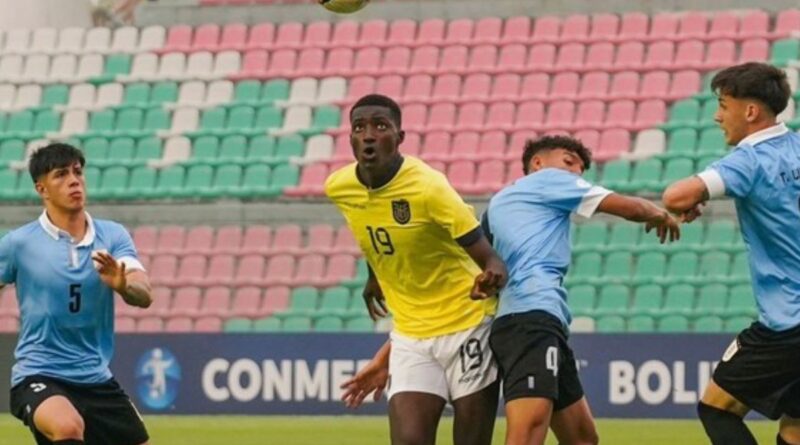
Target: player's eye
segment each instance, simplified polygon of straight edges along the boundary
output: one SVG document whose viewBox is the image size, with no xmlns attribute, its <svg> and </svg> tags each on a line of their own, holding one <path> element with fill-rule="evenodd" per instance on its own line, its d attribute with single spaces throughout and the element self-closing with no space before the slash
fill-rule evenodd
<svg viewBox="0 0 800 445">
<path fill-rule="evenodd" d="M 388 129 L 388 126 L 384 123 L 378 123 L 376 127 L 377 127 L 378 130 L 384 131 Z"/>
<path fill-rule="evenodd" d="M 352 128 L 354 132 L 358 132 L 363 131 L 364 127 L 364 125 L 359 123 L 360 124 L 354 124 Z"/>
</svg>

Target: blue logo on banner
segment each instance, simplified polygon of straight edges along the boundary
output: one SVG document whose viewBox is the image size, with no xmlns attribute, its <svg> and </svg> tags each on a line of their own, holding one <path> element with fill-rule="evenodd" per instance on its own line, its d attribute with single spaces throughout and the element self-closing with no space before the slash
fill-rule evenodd
<svg viewBox="0 0 800 445">
<path fill-rule="evenodd" d="M 181 368 L 174 355 L 168 350 L 164 348 L 153 348 L 145 353 L 139 360 L 136 367 L 137 392 L 141 401 L 150 409 L 162 410 L 171 406 L 176 399 L 181 378 Z"/>
</svg>

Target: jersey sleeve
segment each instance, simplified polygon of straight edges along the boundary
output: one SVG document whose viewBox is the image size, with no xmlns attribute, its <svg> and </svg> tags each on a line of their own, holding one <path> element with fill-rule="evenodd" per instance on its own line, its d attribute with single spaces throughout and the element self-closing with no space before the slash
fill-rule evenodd
<svg viewBox="0 0 800 445">
<path fill-rule="evenodd" d="M 489 219 L 489 210 L 488 208 L 482 213 L 480 221 L 481 228 L 484 234 L 488 240 L 490 244 L 493 244 L 493 235 L 491 231 Z"/>
<path fill-rule="evenodd" d="M 448 231 L 453 239 L 457 239 L 469 233 L 479 227 L 480 225 L 475 216 L 473 207 L 464 202 L 463 200 L 447 181 L 443 176 L 437 175 L 432 180 L 427 190 L 426 201 L 426 205 L 427 211 L 433 221 Z"/>
<path fill-rule="evenodd" d="M 120 262 L 125 263 L 126 268 L 128 271 L 137 270 L 145 271 L 144 267 L 140 261 L 131 236 L 125 228 L 121 226 L 116 226 L 119 233 L 116 241 L 110 254 Z"/>
<path fill-rule="evenodd" d="M 12 235 L 4 235 L 0 240 L 0 285 L 16 283 L 16 271 L 17 269 L 14 254 Z"/>
<path fill-rule="evenodd" d="M 563 170 L 553 169 L 546 173 L 544 186 L 538 191 L 541 197 L 553 207 L 588 218 L 592 216 L 603 199 L 613 192 L 603 187 L 592 184 L 579 176 Z"/>
<path fill-rule="evenodd" d="M 738 149 L 712 164 L 704 171 L 697 175 L 705 184 L 711 198 L 721 197 L 725 195 L 736 198 L 746 197 L 752 189 L 758 170 L 758 163 L 752 149 L 746 147 Z"/>
</svg>

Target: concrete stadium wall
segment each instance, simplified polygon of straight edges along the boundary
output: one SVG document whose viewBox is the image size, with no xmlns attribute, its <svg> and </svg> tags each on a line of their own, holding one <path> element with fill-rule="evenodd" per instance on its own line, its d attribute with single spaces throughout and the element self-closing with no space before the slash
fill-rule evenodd
<svg viewBox="0 0 800 445">
<path fill-rule="evenodd" d="M 73 26 L 86 27 L 91 26 L 90 13 L 90 0 L 0 0 L 0 29 L 51 27 L 61 28 Z"/>
</svg>

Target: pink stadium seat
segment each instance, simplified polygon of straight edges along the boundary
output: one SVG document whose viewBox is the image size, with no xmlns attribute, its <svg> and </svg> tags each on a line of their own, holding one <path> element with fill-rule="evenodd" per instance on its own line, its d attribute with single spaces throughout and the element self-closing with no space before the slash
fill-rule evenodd
<svg viewBox="0 0 800 445">
<path fill-rule="evenodd" d="M 306 48 L 301 51 L 297 63 L 297 65 L 293 74 L 297 77 L 318 77 L 328 74 L 323 69 L 325 61 L 325 50 L 318 48 Z"/>
<path fill-rule="evenodd" d="M 699 72 L 692 70 L 688 70 L 686 71 L 681 71 L 673 74 L 671 85 L 667 96 L 667 100 L 680 100 L 691 96 L 699 92 L 701 88 L 701 76 Z"/>
<path fill-rule="evenodd" d="M 334 152 L 330 162 L 345 162 L 353 160 L 352 149 L 350 143 L 350 134 L 344 133 L 336 136 Z"/>
<path fill-rule="evenodd" d="M 222 32 L 219 44 L 216 49 L 222 51 L 229 50 L 242 51 L 246 48 L 247 34 L 248 30 L 247 25 L 240 23 L 232 23 L 224 26 Z"/>
<path fill-rule="evenodd" d="M 613 128 L 617 127 L 622 128 L 632 128 L 636 109 L 635 101 L 629 100 L 617 100 L 610 103 L 607 109 L 605 127 L 608 128 Z"/>
<path fill-rule="evenodd" d="M 456 118 L 456 106 L 452 103 L 436 103 L 429 109 L 428 121 L 426 127 L 427 131 L 432 131 L 443 130 L 448 131 L 452 129 Z"/>
<path fill-rule="evenodd" d="M 527 47 L 521 44 L 509 44 L 501 47 L 500 53 L 498 59 L 497 66 L 495 72 L 502 74 L 523 72 L 526 68 Z"/>
<path fill-rule="evenodd" d="M 458 192 L 469 194 L 475 194 L 474 187 L 476 170 L 474 162 L 461 160 L 450 163 L 447 173 L 447 176 L 450 183 Z"/>
<path fill-rule="evenodd" d="M 274 286 L 266 289 L 259 312 L 259 315 L 269 315 L 282 310 L 289 306 L 290 290 L 287 286 Z"/>
<path fill-rule="evenodd" d="M 428 133 L 425 137 L 421 152 L 420 157 L 426 161 L 443 161 L 448 160 L 451 156 L 451 146 L 452 138 L 450 133 L 446 131 L 433 131 Z"/>
<path fill-rule="evenodd" d="M 503 22 L 502 19 L 495 17 L 486 17 L 476 21 L 473 38 L 473 44 L 492 44 L 497 45 L 500 41 L 500 37 L 503 26 Z"/>
<path fill-rule="evenodd" d="M 621 154 L 629 151 L 631 142 L 631 135 L 627 130 L 621 129 L 606 129 L 600 136 L 600 140 L 597 153 L 593 153 L 594 158 L 599 162 L 603 162 L 609 160 L 618 158 Z"/>
<path fill-rule="evenodd" d="M 679 19 L 677 14 L 669 12 L 664 13 L 659 13 L 652 18 L 651 28 L 648 36 L 648 40 L 653 41 L 668 40 L 672 40 L 676 38 L 679 24 Z"/>
<path fill-rule="evenodd" d="M 578 130 L 589 129 L 597 129 L 603 126 L 605 110 L 605 106 L 604 102 L 597 100 L 587 100 L 579 103 L 574 123 L 571 127 Z"/>
<path fill-rule="evenodd" d="M 242 242 L 241 254 L 266 254 L 271 251 L 272 238 L 272 232 L 270 227 L 261 225 L 251 225 L 246 228 Z"/>
<path fill-rule="evenodd" d="M 637 70 L 642 67 L 645 51 L 645 47 L 643 43 L 636 41 L 621 43 L 617 50 L 614 65 L 614 70 Z"/>
<path fill-rule="evenodd" d="M 213 24 L 205 24 L 198 27 L 194 35 L 194 38 L 191 49 L 193 51 L 216 51 L 219 45 L 220 29 L 219 25 Z"/>
<path fill-rule="evenodd" d="M 384 52 L 383 59 L 379 73 L 382 74 L 405 74 L 408 69 L 411 58 L 411 52 L 409 48 L 397 46 L 399 47 L 391 47 Z"/>
<path fill-rule="evenodd" d="M 185 25 L 176 25 L 169 28 L 164 47 L 159 51 L 164 53 L 171 52 L 187 52 L 191 50 L 192 30 L 191 26 Z"/>
<path fill-rule="evenodd" d="M 664 123 L 666 120 L 666 106 L 663 100 L 654 99 L 652 100 L 647 100 L 639 104 L 636 115 L 633 128 L 639 130 L 649 128 Z"/>
<path fill-rule="evenodd" d="M 466 103 L 459 108 L 458 117 L 455 126 L 459 131 L 480 131 L 483 127 L 486 116 L 486 106 L 482 103 Z"/>
<path fill-rule="evenodd" d="M 584 63 L 585 51 L 586 49 L 584 44 L 580 43 L 568 43 L 561 46 L 557 58 L 555 67 L 559 70 L 579 70 L 583 68 Z"/>
<path fill-rule="evenodd" d="M 710 42 L 706 56 L 701 66 L 702 69 L 717 69 L 729 66 L 735 64 L 735 59 L 737 50 L 735 41 L 721 39 Z"/>
<path fill-rule="evenodd" d="M 575 132 L 573 135 L 574 138 L 580 141 L 588 148 L 592 151 L 593 157 L 597 150 L 599 145 L 600 135 L 598 130 L 585 129 Z"/>
<path fill-rule="evenodd" d="M 416 44 L 419 45 L 438 45 L 443 44 L 446 25 L 444 20 L 436 18 L 434 19 L 429 19 L 422 21 L 419 27 L 419 31 Z"/>
<path fill-rule="evenodd" d="M 385 42 L 387 34 L 388 24 L 385 20 L 378 19 L 368 21 L 362 24 L 358 46 L 372 46 L 381 45 Z"/>
<path fill-rule="evenodd" d="M 516 107 L 512 102 L 495 102 L 490 105 L 487 115 L 487 119 L 483 129 L 491 131 L 494 130 L 510 131 L 513 129 Z"/>
<path fill-rule="evenodd" d="M 230 289 L 226 287 L 217 286 L 209 288 L 205 291 L 201 308 L 200 314 L 204 315 L 227 316 L 230 311 L 230 305 L 231 301 Z"/>
<path fill-rule="evenodd" d="M 233 282 L 234 286 L 257 286 L 262 284 L 262 279 L 266 262 L 264 255 L 252 254 L 250 255 L 246 255 L 240 259 Z"/>
<path fill-rule="evenodd" d="M 220 254 L 230 254 L 239 252 L 242 240 L 242 228 L 237 225 L 219 227 L 210 252 Z"/>
<path fill-rule="evenodd" d="M 619 17 L 614 14 L 602 13 L 604 14 L 596 14 L 592 16 L 592 22 L 591 31 L 587 40 L 591 42 L 611 42 L 615 40 L 619 31 L 620 21 Z"/>
<path fill-rule="evenodd" d="M 491 89 L 490 96 L 491 100 L 496 101 L 514 100 L 518 99 L 519 95 L 521 79 L 519 75 L 515 74 L 501 74 L 494 77 L 494 80 Z"/>
<path fill-rule="evenodd" d="M 465 78 L 462 88 L 462 93 L 459 99 L 460 102 L 486 101 L 489 97 L 492 79 L 488 74 L 471 74 Z"/>
<path fill-rule="evenodd" d="M 517 159 L 512 161 L 508 161 L 506 165 L 506 177 L 505 184 L 509 184 L 520 178 L 524 176 L 524 174 L 519 160 Z"/>
<path fill-rule="evenodd" d="M 139 254 L 150 254 L 156 252 L 157 238 L 157 229 L 153 226 L 139 226 L 134 230 L 132 238 L 133 238 L 134 244 Z"/>
<path fill-rule="evenodd" d="M 181 254 L 184 249 L 186 232 L 184 227 L 180 226 L 164 226 L 160 229 L 157 244 L 157 250 L 159 253 L 174 254 Z"/>
<path fill-rule="evenodd" d="M 150 262 L 151 258 L 149 255 L 145 255 L 139 254 L 139 260 L 145 269 L 145 270 L 149 270 Z"/>
<path fill-rule="evenodd" d="M 461 131 L 455 134 L 452 141 L 451 154 L 451 160 L 455 159 L 474 160 L 479 159 L 479 153 L 478 152 L 480 137 L 478 130 L 474 131 Z"/>
<path fill-rule="evenodd" d="M 739 32 L 739 16 L 732 12 L 722 11 L 714 14 L 711 20 L 710 28 L 706 38 L 711 40 L 726 39 L 737 39 Z"/>
<path fill-rule="evenodd" d="M 314 224 L 308 228 L 308 236 L 304 251 L 308 253 L 319 253 L 326 254 L 331 253 L 334 235 L 334 230 L 332 226 L 328 224 Z"/>
<path fill-rule="evenodd" d="M 458 45 L 452 45 L 444 48 L 441 55 L 437 72 L 441 74 L 454 73 L 460 73 L 465 72 L 468 55 L 468 51 L 467 47 Z"/>
<path fill-rule="evenodd" d="M 560 33 L 561 21 L 558 17 L 552 16 L 541 16 L 536 19 L 531 39 L 535 43 L 557 43 L 560 39 Z"/>
<path fill-rule="evenodd" d="M 608 73 L 603 71 L 596 71 L 588 73 L 583 76 L 578 94 L 578 99 L 604 99 L 607 97 L 610 81 L 610 77 Z"/>
<path fill-rule="evenodd" d="M 770 29 L 769 31 L 770 18 L 767 12 L 760 10 L 755 10 L 747 12 L 742 18 L 738 37 L 741 39 L 768 38 L 770 37 Z"/>
<path fill-rule="evenodd" d="M 401 97 L 402 91 L 403 91 L 404 81 L 403 77 L 399 75 L 386 75 L 379 78 L 376 83 L 375 92 L 377 93 L 386 95 L 390 97 Z"/>
<path fill-rule="evenodd" d="M 670 74 L 665 71 L 651 71 L 644 74 L 642 78 L 638 99 L 644 100 L 650 98 L 666 98 L 670 82 Z"/>
<path fill-rule="evenodd" d="M 264 277 L 262 283 L 269 286 L 280 285 L 294 285 L 294 280 L 293 279 L 295 272 L 295 260 L 293 256 L 288 254 L 281 254 L 273 256 L 269 259 Z"/>
<path fill-rule="evenodd" d="M 418 132 L 406 131 L 406 136 L 402 144 L 401 148 L 403 154 L 413 156 L 418 156 L 421 150 L 421 136 Z M 405 121 L 404 123 L 404 129 L 405 127 Z M 405 114 L 404 117 L 405 120 Z"/>
<path fill-rule="evenodd" d="M 136 332 L 141 333 L 157 333 L 162 332 L 164 327 L 162 319 L 159 317 L 146 317 L 139 320 L 136 327 Z"/>
<path fill-rule="evenodd" d="M 506 132 L 498 130 L 491 130 L 483 133 L 479 142 L 478 149 L 478 159 L 483 160 L 504 160 L 506 156 Z M 503 177 L 499 177 L 499 181 L 502 183 Z M 509 121 L 513 120 L 513 114 L 511 119 Z"/>
<path fill-rule="evenodd" d="M 758 38 L 750 39 L 742 42 L 740 52 L 738 63 L 755 62 L 762 62 L 768 59 L 769 51 L 769 43 L 766 39 Z"/>
<path fill-rule="evenodd" d="M 235 80 L 248 79 L 255 79 L 264 77 L 269 59 L 268 52 L 264 50 L 250 50 L 245 53 L 243 58 L 241 71 L 233 76 Z"/>
<path fill-rule="evenodd" d="M 356 262 L 354 256 L 347 254 L 337 254 L 330 257 L 327 262 L 327 265 L 324 277 L 319 282 L 321 286 L 333 286 L 338 284 L 347 279 L 351 279 L 355 274 L 355 266 Z"/>
<path fill-rule="evenodd" d="M 328 166 L 324 163 L 316 163 L 303 167 L 298 185 L 293 187 L 289 187 L 284 190 L 285 195 L 291 197 L 316 196 L 320 196 L 324 195 L 324 182 L 329 173 Z"/>
<path fill-rule="evenodd" d="M 208 273 L 203 283 L 208 286 L 226 286 L 231 284 L 233 279 L 235 263 L 233 255 L 215 255 L 211 257 L 208 269 Z"/>
<path fill-rule="evenodd" d="M 590 20 L 589 16 L 582 14 L 575 14 L 565 18 L 562 24 L 560 39 L 561 42 L 578 42 L 582 43 L 587 41 L 589 33 L 590 24 Z"/>
<path fill-rule="evenodd" d="M 211 316 L 205 316 L 197 319 L 194 324 L 194 332 L 199 333 L 217 333 L 222 332 L 222 321 L 219 317 Z"/>
<path fill-rule="evenodd" d="M 776 18 L 775 24 L 775 28 L 772 34 L 772 39 L 778 39 L 792 36 L 792 34 L 800 31 L 800 9 L 790 9 L 779 12 Z"/>
<path fill-rule="evenodd" d="M 479 194 L 486 194 L 498 191 L 503 186 L 506 173 L 506 169 L 505 162 L 498 160 L 488 160 L 480 162 L 478 166 L 474 187 L 474 193 Z"/>
<path fill-rule="evenodd" d="M 607 71 L 612 69 L 614 60 L 615 46 L 609 42 L 598 42 L 591 44 L 588 48 L 585 63 L 583 67 L 586 71 L 598 70 Z"/>
<path fill-rule="evenodd" d="M 454 74 L 444 74 L 436 77 L 433 88 L 431 99 L 432 102 L 455 101 L 461 96 L 461 77 Z"/>
<path fill-rule="evenodd" d="M 332 253 L 337 254 L 344 254 L 357 255 L 360 253 L 360 249 L 350 229 L 345 225 L 341 225 L 337 231 L 332 249 Z"/>
<path fill-rule="evenodd" d="M 523 78 L 519 96 L 514 100 L 528 100 L 532 99 L 541 100 L 546 100 L 550 95 L 550 76 L 543 73 L 533 73 L 527 75 Z"/>
<path fill-rule="evenodd" d="M 667 69 L 672 68 L 674 57 L 674 43 L 669 41 L 662 41 L 653 42 L 649 47 L 643 66 L 646 70 Z"/>
<path fill-rule="evenodd" d="M 392 22 L 389 28 L 389 33 L 385 45 L 390 48 L 399 46 L 410 47 L 415 43 L 417 31 L 417 21 L 406 19 L 399 19 Z"/>
<path fill-rule="evenodd" d="M 187 333 L 192 332 L 193 328 L 193 323 L 191 318 L 187 317 L 168 317 L 164 326 L 164 332 L 173 333 Z"/>
<path fill-rule="evenodd" d="M 345 77 L 350 75 L 353 69 L 354 51 L 350 48 L 342 47 L 329 50 L 327 59 L 326 59 L 324 67 L 321 73 L 327 76 L 341 76 Z"/>
<path fill-rule="evenodd" d="M 617 37 L 617 41 L 622 43 L 627 42 L 631 43 L 645 40 L 649 31 L 649 16 L 640 12 L 630 12 L 622 15 L 620 27 L 620 31 Z"/>
<path fill-rule="evenodd" d="M 472 41 L 474 26 L 473 20 L 469 19 L 456 19 L 448 22 L 447 27 L 447 31 L 445 37 L 445 45 L 469 45 Z"/>
<path fill-rule="evenodd" d="M 264 78 L 283 77 L 291 77 L 294 73 L 297 60 L 297 52 L 293 49 L 281 49 L 271 53 L 270 62 L 264 74 Z"/>
<path fill-rule="evenodd" d="M 640 82 L 640 77 L 638 73 L 631 71 L 624 71 L 615 74 L 611 82 L 611 86 L 608 95 L 608 99 L 625 99 L 638 97 Z"/>
<path fill-rule="evenodd" d="M 172 293 L 171 289 L 167 287 L 158 286 L 153 288 L 152 296 L 154 301 L 151 306 L 145 309 L 135 307 L 128 305 L 121 301 L 115 302 L 115 307 L 120 309 L 119 314 L 139 318 L 151 316 L 157 316 L 161 317 L 169 314 L 172 306 Z"/>
<path fill-rule="evenodd" d="M 273 238 L 272 252 L 276 254 L 290 254 L 294 255 L 302 253 L 301 241 L 302 239 L 302 230 L 300 226 L 296 224 L 285 224 L 280 226 L 275 230 Z"/>
<path fill-rule="evenodd" d="M 177 258 L 173 255 L 160 255 L 155 257 L 152 263 L 149 276 L 153 284 L 158 285 L 170 285 L 174 279 L 177 268 Z"/>
<path fill-rule="evenodd" d="M 176 290 L 173 298 L 172 305 L 170 309 L 170 315 L 177 316 L 194 316 L 199 315 L 202 293 L 199 287 L 181 287 Z"/>
<path fill-rule="evenodd" d="M 351 79 L 348 86 L 348 90 L 346 98 L 342 101 L 342 105 L 348 105 L 352 104 L 364 95 L 372 93 L 375 91 L 375 78 L 370 76 L 360 76 Z"/>
<path fill-rule="evenodd" d="M 510 43 L 519 43 L 524 44 L 530 42 L 531 30 L 531 18 L 524 16 L 518 16 L 509 18 L 505 21 L 505 25 L 503 29 L 503 33 L 500 41 L 505 44 Z"/>
<path fill-rule="evenodd" d="M 225 4 L 225 0 L 200 0 L 199 4 L 202 6 L 220 6 Z"/>
<path fill-rule="evenodd" d="M 276 49 L 297 49 L 302 46 L 303 38 L 303 24 L 298 22 L 283 22 L 278 26 L 273 46 Z"/>
<path fill-rule="evenodd" d="M 403 95 L 403 103 L 412 103 L 416 102 L 421 103 L 425 103 L 430 100 L 433 83 L 432 77 L 426 74 L 420 74 L 409 77 L 406 83 Z"/>
<path fill-rule="evenodd" d="M 708 33 L 708 18 L 705 12 L 693 11 L 689 11 L 680 18 L 677 38 L 681 40 L 696 39 L 705 39 Z"/>
<path fill-rule="evenodd" d="M 0 316 L 18 316 L 19 312 L 18 304 L 14 287 L 8 287 L 2 291 L 2 293 L 0 296 Z"/>
<path fill-rule="evenodd" d="M 306 25 L 305 35 L 302 44 L 305 47 L 322 48 L 331 40 L 331 22 L 327 21 L 316 21 Z"/>
<path fill-rule="evenodd" d="M 261 304 L 261 298 L 262 292 L 261 288 L 253 286 L 249 286 L 236 289 L 231 307 L 230 314 L 231 316 L 240 317 L 246 317 L 253 318 L 261 315 L 259 311 Z"/>
<path fill-rule="evenodd" d="M 561 100 L 559 101 L 555 101 L 550 104 L 547 111 L 547 116 L 545 120 L 544 126 L 547 130 L 570 129 L 573 123 L 575 110 L 575 102 Z"/>
<path fill-rule="evenodd" d="M 210 253 L 214 235 L 214 229 L 209 226 L 197 226 L 190 229 L 187 234 L 185 244 L 184 253 L 189 254 L 202 254 L 206 255 Z"/>
<path fill-rule="evenodd" d="M 174 285 L 181 286 L 199 286 L 204 282 L 207 264 L 206 256 L 202 255 L 189 255 L 182 258 L 177 274 L 173 282 Z"/>
<path fill-rule="evenodd" d="M 325 270 L 325 256 L 318 254 L 308 254 L 298 258 L 296 269 L 295 268 L 296 274 L 292 283 L 296 286 L 305 286 L 309 285 L 314 286 L 320 286 Z"/>
<path fill-rule="evenodd" d="M 545 111 L 544 110 L 544 104 L 540 101 L 528 101 L 520 104 L 517 109 L 514 127 L 519 129 L 532 130 L 538 130 L 543 127 Z"/>
<path fill-rule="evenodd" d="M 115 318 L 114 327 L 115 332 L 122 333 L 130 333 L 135 332 L 136 328 L 136 323 L 134 319 L 130 317 L 121 316 Z M 2 331 L 1 327 L 0 331 Z"/>
<path fill-rule="evenodd" d="M 532 46 L 529 53 L 526 66 L 527 70 L 538 72 L 549 72 L 553 70 L 556 58 L 556 46 L 548 43 L 538 44 Z"/>
<path fill-rule="evenodd" d="M 335 23 L 330 42 L 323 43 L 323 47 L 334 48 L 354 48 L 358 45 L 358 41 L 359 23 L 351 20 L 344 20 Z"/>
<path fill-rule="evenodd" d="M 550 92 L 548 96 L 549 100 L 556 100 L 573 99 L 577 96 L 580 79 L 579 75 L 574 72 L 562 72 L 553 76 Z"/>
<path fill-rule="evenodd" d="M 482 45 L 473 48 L 470 57 L 467 68 L 467 72 L 483 72 L 485 73 L 494 71 L 497 64 L 497 45 Z"/>
<path fill-rule="evenodd" d="M 246 48 L 251 49 L 267 49 L 272 47 L 275 39 L 275 25 L 270 22 L 269 22 L 256 25 L 252 27 L 246 44 Z"/>
<path fill-rule="evenodd" d="M 419 132 L 423 131 L 425 128 L 427 120 L 427 107 L 422 104 L 411 104 L 403 108 L 403 126 L 406 131 Z M 403 144 L 406 145 L 407 141 Z"/>
<path fill-rule="evenodd" d="M 415 49 L 411 58 L 411 62 L 407 72 L 410 74 L 434 74 L 437 70 L 439 59 L 439 49 L 434 46 L 422 46 Z"/>
<path fill-rule="evenodd" d="M 674 69 L 680 69 L 701 68 L 705 59 L 705 45 L 700 40 L 688 40 L 682 42 L 678 45 L 673 66 L 671 67 Z"/>
</svg>

